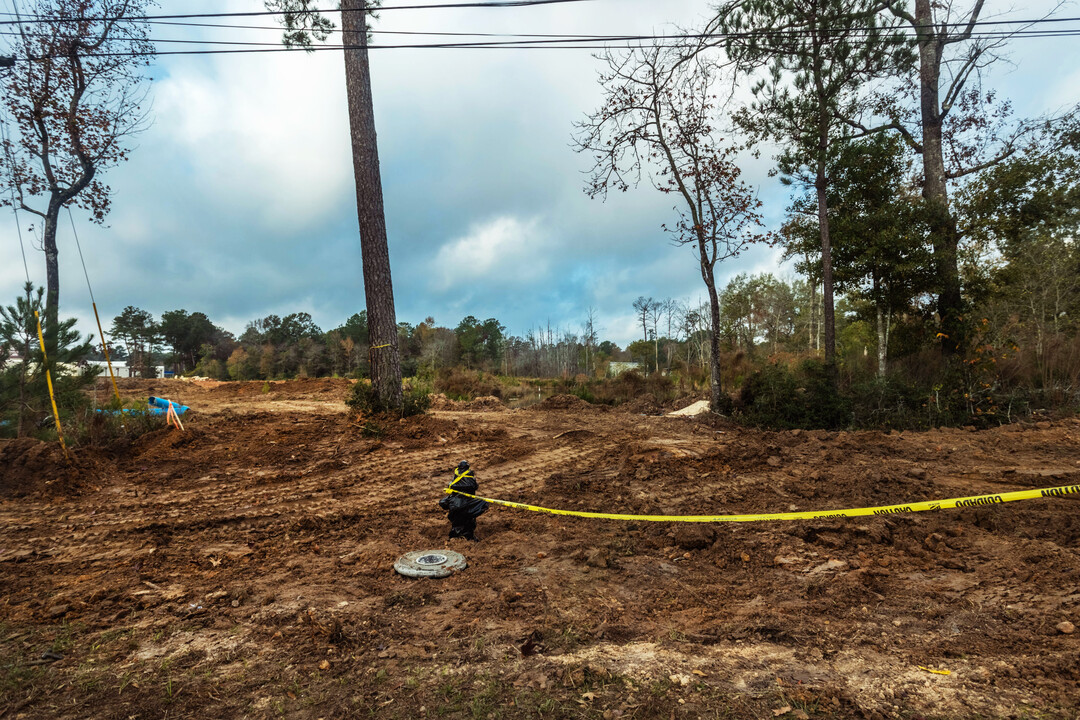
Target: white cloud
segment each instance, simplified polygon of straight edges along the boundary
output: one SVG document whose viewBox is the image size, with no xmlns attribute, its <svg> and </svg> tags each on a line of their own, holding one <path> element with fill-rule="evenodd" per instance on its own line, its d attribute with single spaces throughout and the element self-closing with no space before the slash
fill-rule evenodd
<svg viewBox="0 0 1080 720">
<path fill-rule="evenodd" d="M 521 276 L 527 274 L 531 283 L 536 283 L 548 270 L 550 262 L 548 258 L 548 240 L 537 218 L 522 220 L 512 216 L 501 216 L 471 226 L 467 234 L 441 247 L 431 265 L 432 289 L 441 292 L 478 287 L 507 286 L 515 284 Z"/>
<path fill-rule="evenodd" d="M 160 143 L 174 146 L 208 202 L 248 214 L 252 220 L 279 231 L 298 231 L 332 210 L 347 194 L 353 184 L 341 57 L 331 53 L 319 53 L 309 57 L 291 53 L 247 58 L 228 56 L 196 70 L 172 75 L 155 86 L 156 125 L 143 144 Z"/>
</svg>

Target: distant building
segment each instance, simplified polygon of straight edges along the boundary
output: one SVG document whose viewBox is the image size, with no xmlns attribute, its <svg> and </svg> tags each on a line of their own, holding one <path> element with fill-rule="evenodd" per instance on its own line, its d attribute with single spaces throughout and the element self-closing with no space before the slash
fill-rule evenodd
<svg viewBox="0 0 1080 720">
<path fill-rule="evenodd" d="M 127 378 L 140 377 L 136 369 L 128 366 L 123 362 L 112 362 L 113 374 L 118 378 Z M 108 363 L 103 360 L 87 360 L 86 364 L 100 368 L 100 375 L 108 377 Z M 167 377 L 166 370 L 164 365 L 152 366 L 155 372 L 155 377 L 160 378 Z"/>
<path fill-rule="evenodd" d="M 118 378 L 127 378 L 140 377 L 135 368 L 129 367 L 124 361 L 112 362 L 113 375 Z M 108 377 L 108 363 L 103 360 L 85 360 L 85 365 L 98 368 L 100 376 Z M 174 373 L 167 371 L 164 365 L 153 366 L 156 378 L 174 377 Z M 22 362 L 21 356 L 17 354 L 11 354 L 7 359 L 6 363 L 1 367 L 12 367 Z M 63 364 L 66 371 L 73 373 L 78 373 L 78 366 Z"/>
</svg>

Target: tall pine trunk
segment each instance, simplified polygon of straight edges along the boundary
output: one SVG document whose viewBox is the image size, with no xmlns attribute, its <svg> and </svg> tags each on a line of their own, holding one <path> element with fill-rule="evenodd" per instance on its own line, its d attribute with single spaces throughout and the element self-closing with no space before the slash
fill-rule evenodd
<svg viewBox="0 0 1080 720">
<path fill-rule="evenodd" d="M 822 254 L 822 269 L 823 281 L 822 302 L 824 333 L 824 359 L 827 367 L 835 369 L 835 324 L 830 230 L 826 194 L 826 182 L 824 150 L 819 163 L 817 177 L 815 182 Z M 827 143 L 827 138 L 823 142 Z"/>
<path fill-rule="evenodd" d="M 825 351 L 824 359 L 828 376 L 834 387 L 838 384 L 835 357 L 835 328 L 833 274 L 831 251 L 831 241 L 827 199 L 827 165 L 832 117 L 828 94 L 823 82 L 824 66 L 822 43 L 827 42 L 818 36 L 820 18 L 815 17 L 812 22 L 813 62 L 813 77 L 816 95 L 817 139 L 815 186 L 822 255 L 823 314 Z"/>
<path fill-rule="evenodd" d="M 402 404 L 401 372 L 396 320 L 377 145 L 367 47 L 366 4 L 363 0 L 343 0 L 341 6 L 345 69 L 363 271 L 370 342 L 371 378 L 377 404 L 386 410 L 400 408 Z"/>
<path fill-rule="evenodd" d="M 876 305 L 876 312 L 877 338 L 877 374 L 879 378 L 885 378 L 887 370 L 887 333 L 883 311 L 880 305 Z"/>
</svg>

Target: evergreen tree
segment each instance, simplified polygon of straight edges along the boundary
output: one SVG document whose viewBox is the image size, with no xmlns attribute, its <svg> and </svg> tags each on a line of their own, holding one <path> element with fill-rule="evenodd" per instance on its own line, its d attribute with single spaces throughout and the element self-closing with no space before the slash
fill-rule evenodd
<svg viewBox="0 0 1080 720">
<path fill-rule="evenodd" d="M 795 182 L 814 188 L 820 240 L 824 307 L 825 359 L 828 369 L 835 365 L 835 331 L 832 241 L 827 193 L 829 182 L 827 166 L 835 143 L 844 142 L 851 133 L 843 118 L 859 116 L 860 93 L 867 82 L 887 74 L 911 60 L 906 41 L 893 24 L 882 23 L 877 0 L 734 0 L 719 8 L 716 24 L 727 36 L 725 47 L 730 57 L 747 73 L 767 67 L 767 74 L 752 89 L 756 100 L 736 117 L 740 125 L 754 137 L 779 141 L 783 149 L 777 158 L 779 171 L 787 182 Z"/>
</svg>

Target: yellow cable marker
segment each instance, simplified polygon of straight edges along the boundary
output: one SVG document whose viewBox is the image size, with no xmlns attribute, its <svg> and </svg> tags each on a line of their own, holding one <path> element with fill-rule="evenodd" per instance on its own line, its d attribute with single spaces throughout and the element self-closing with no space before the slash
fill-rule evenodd
<svg viewBox="0 0 1080 720">
<path fill-rule="evenodd" d="M 34 313 L 37 323 L 37 332 L 42 353 L 45 371 L 50 398 L 53 411 L 53 415 L 60 443 L 66 460 L 70 463 L 70 458 L 63 435 L 57 407 L 54 392 L 51 376 L 48 366 L 48 360 L 44 342 L 39 313 L 36 309 Z"/>
<path fill-rule="evenodd" d="M 95 317 L 99 330 L 99 334 L 110 377 L 114 391 L 114 396 L 118 405 L 122 402 L 118 390 L 118 388 L 111 363 L 111 360 L 104 334 L 101 325 L 100 320 L 96 306 L 96 302 L 92 302 Z"/>
<path fill-rule="evenodd" d="M 919 665 L 921 666 L 916 666 L 920 669 L 933 674 L 944 675 L 951 675 L 951 671 L 946 669 L 940 670 L 934 669 Z"/>
<path fill-rule="evenodd" d="M 556 515 L 615 520 L 666 522 L 695 522 L 700 523 L 723 522 L 749 522 L 779 520 L 797 520 L 868 516 L 883 516 L 945 509 L 987 506 L 1009 502 L 1070 495 L 1080 493 L 1080 485 L 1069 485 L 984 495 L 863 508 L 759 514 L 699 515 L 638 515 L 561 510 L 477 496 L 447 488 L 444 493 L 455 493 L 503 506 Z"/>
</svg>

